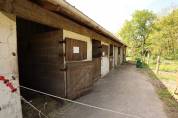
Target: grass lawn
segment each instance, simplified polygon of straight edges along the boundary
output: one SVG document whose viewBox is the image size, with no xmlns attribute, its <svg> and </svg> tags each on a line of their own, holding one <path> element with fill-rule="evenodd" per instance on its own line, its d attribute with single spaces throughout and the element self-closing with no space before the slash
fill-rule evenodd
<svg viewBox="0 0 178 118">
<path fill-rule="evenodd" d="M 177 70 L 178 72 L 178 60 L 163 60 L 162 58 L 159 70 L 165 72 L 174 72 L 174 74 Z M 149 64 L 150 65 L 148 65 L 150 69 L 155 70 L 156 68 L 156 60 L 151 60 L 150 58 Z M 131 57 L 127 57 L 128 62 L 129 61 L 133 61 L 133 58 Z"/>
<path fill-rule="evenodd" d="M 163 89 L 158 89 L 157 92 L 160 98 L 160 99 L 164 101 L 168 107 L 172 108 L 176 108 L 174 109 L 178 110 L 178 104 L 175 99 L 174 101 L 171 95 L 170 96 L 170 91 L 169 91 L 165 88 L 161 88 Z"/>
<path fill-rule="evenodd" d="M 176 74 L 172 73 L 174 74 L 164 73 L 159 73 L 161 74 L 157 74 L 157 76 L 160 80 L 164 80 L 171 81 L 169 80 L 173 81 L 176 81 L 177 77 L 176 79 Z"/>
<path fill-rule="evenodd" d="M 165 60 L 161 62 L 160 67 L 160 71 L 169 72 L 176 72 L 178 69 L 178 60 Z M 152 61 L 151 62 L 149 65 L 149 67 L 153 70 L 155 70 L 156 66 L 156 63 Z"/>
<path fill-rule="evenodd" d="M 174 93 L 176 86 L 176 80 L 177 78 L 176 73 L 178 69 L 178 60 L 163 60 L 161 61 L 162 63 L 160 65 L 160 70 L 159 74 L 155 74 L 157 79 L 160 80 L 167 88 L 169 93 L 170 92 L 177 100 L 178 98 L 178 96 L 176 95 L 174 95 Z M 149 68 L 152 70 L 154 70 L 156 68 L 156 64 L 152 62 L 152 63 L 149 64 Z"/>
</svg>

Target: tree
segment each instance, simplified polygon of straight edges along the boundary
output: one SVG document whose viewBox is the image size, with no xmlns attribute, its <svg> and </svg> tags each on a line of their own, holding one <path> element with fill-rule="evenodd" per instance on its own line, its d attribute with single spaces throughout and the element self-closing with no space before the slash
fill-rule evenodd
<svg viewBox="0 0 178 118">
<path fill-rule="evenodd" d="M 178 10 L 173 10 L 169 15 L 164 17 L 158 18 L 154 25 L 154 29 L 153 30 L 150 34 L 149 39 L 151 43 L 150 50 L 151 48 L 152 52 L 153 55 L 158 57 L 157 60 L 156 73 L 158 73 L 159 69 L 160 61 L 160 57 L 172 59 L 176 59 L 176 54 L 178 54 Z"/>
<path fill-rule="evenodd" d="M 178 49 L 178 10 L 174 10 L 170 15 L 164 17 L 158 18 L 154 25 L 154 29 L 153 29 L 152 33 L 150 33 L 149 39 L 151 42 L 151 46 L 152 52 L 154 55 L 158 55 L 158 53 L 165 58 L 171 57 L 176 58 L 176 54 Z"/>
<path fill-rule="evenodd" d="M 144 57 L 145 55 L 148 51 L 148 47 L 146 46 L 150 45 L 147 43 L 147 40 L 151 31 L 152 31 L 153 24 L 155 19 L 156 19 L 156 15 L 152 12 L 147 10 L 136 10 L 132 16 L 132 19 L 130 21 L 126 21 L 123 26 L 119 34 L 122 38 L 131 48 L 134 52 L 132 53 L 134 57 L 137 56 L 137 57 L 139 56 Z"/>
</svg>

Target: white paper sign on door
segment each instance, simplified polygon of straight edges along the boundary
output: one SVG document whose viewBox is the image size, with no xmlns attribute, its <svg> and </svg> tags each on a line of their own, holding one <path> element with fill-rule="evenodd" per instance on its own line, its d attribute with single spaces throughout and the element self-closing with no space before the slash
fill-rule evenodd
<svg viewBox="0 0 178 118">
<path fill-rule="evenodd" d="M 73 53 L 79 53 L 80 51 L 79 47 L 73 47 Z"/>
</svg>

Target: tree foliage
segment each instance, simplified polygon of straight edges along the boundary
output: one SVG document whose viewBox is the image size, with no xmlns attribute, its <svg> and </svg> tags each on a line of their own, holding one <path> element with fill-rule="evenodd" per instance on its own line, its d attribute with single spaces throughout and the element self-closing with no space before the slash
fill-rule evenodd
<svg viewBox="0 0 178 118">
<path fill-rule="evenodd" d="M 125 22 L 119 34 L 126 43 L 127 43 L 131 50 L 131 56 L 135 56 L 137 57 L 141 55 L 142 55 L 142 57 L 146 56 L 147 53 L 151 53 L 153 57 L 158 55 L 168 59 L 178 58 L 178 8 L 177 10 L 173 10 L 169 15 L 162 17 L 158 17 L 152 12 L 147 10 L 135 11 L 130 21 L 125 21 Z"/>
<path fill-rule="evenodd" d="M 148 47 L 147 40 L 148 38 L 151 31 L 152 31 L 153 27 L 154 20 L 156 19 L 156 15 L 150 11 L 146 10 L 140 10 L 142 11 L 137 10 L 132 16 L 132 19 L 130 21 L 126 21 L 124 24 L 124 25 L 119 33 L 119 34 L 129 46 L 132 50 L 132 54 L 136 56 L 142 56 L 146 54 L 144 53 L 148 51 L 147 45 Z"/>
<path fill-rule="evenodd" d="M 152 45 L 150 47 L 152 50 L 153 55 L 160 55 L 164 57 L 165 58 L 169 59 L 173 59 L 177 58 L 178 50 L 178 10 L 174 10 L 167 16 L 159 18 L 155 23 L 154 28 L 154 29 L 149 38 L 151 41 Z"/>
</svg>

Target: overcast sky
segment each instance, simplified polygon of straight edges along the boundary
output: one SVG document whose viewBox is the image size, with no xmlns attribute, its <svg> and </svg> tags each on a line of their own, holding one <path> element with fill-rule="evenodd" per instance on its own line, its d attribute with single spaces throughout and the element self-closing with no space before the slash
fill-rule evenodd
<svg viewBox="0 0 178 118">
<path fill-rule="evenodd" d="M 135 10 L 146 9 L 148 9 L 154 11 L 155 13 L 159 13 L 160 12 L 164 9 L 173 6 L 178 5 L 178 0 L 65 0 L 67 1 L 74 6 L 91 18 L 97 22 L 99 24 L 105 28 L 113 33 L 116 33 L 121 27 L 126 19 L 130 19 L 132 14 Z"/>
</svg>

